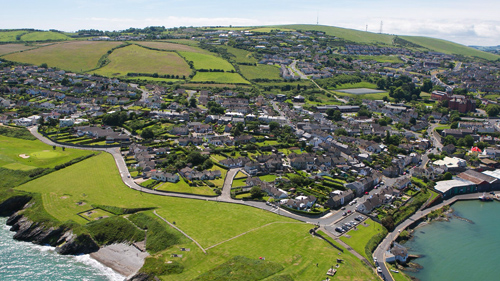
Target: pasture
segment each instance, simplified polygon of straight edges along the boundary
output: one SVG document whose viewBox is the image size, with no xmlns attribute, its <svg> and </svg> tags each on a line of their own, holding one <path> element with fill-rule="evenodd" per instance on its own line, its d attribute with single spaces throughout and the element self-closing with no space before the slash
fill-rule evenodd
<svg viewBox="0 0 500 281">
<path fill-rule="evenodd" d="M 207 54 L 209 52 L 200 48 L 195 47 L 182 44 L 178 43 L 174 43 L 164 42 L 154 41 L 156 42 L 141 42 L 137 43 L 138 45 L 145 46 L 151 48 L 169 51 L 182 51 L 186 52 L 203 53 Z"/>
<path fill-rule="evenodd" d="M 71 40 L 71 38 L 64 34 L 57 32 L 47 31 L 49 32 L 30 32 L 25 34 L 20 37 L 21 41 L 29 42 L 36 41 L 54 41 Z"/>
<path fill-rule="evenodd" d="M 195 69 L 220 69 L 225 71 L 229 71 L 234 70 L 234 67 L 227 61 L 221 58 L 211 54 L 207 54 L 197 53 L 192 52 L 180 51 L 179 54 L 184 57 L 186 61 L 192 61 Z"/>
<path fill-rule="evenodd" d="M 23 44 L 4 44 L 0 45 L 0 56 L 5 55 L 11 53 L 22 51 L 35 48 L 37 46 L 27 46 Z"/>
<path fill-rule="evenodd" d="M 25 171 L 37 168 L 48 168 L 65 163 L 75 158 L 90 154 L 92 153 L 89 151 L 73 149 L 67 149 L 63 152 L 60 147 L 53 151 L 53 147 L 36 140 L 27 140 L 2 136 L 0 136 L 0 167 L 1 167 L 13 170 L 21 170 Z"/>
<path fill-rule="evenodd" d="M 218 72 L 199 72 L 192 78 L 191 82 L 212 82 L 224 84 L 226 83 L 229 84 L 250 84 L 250 82 L 249 82 L 243 78 L 240 74 L 236 73 Z"/>
<path fill-rule="evenodd" d="M 129 73 L 146 73 L 151 74 L 156 73 L 160 75 L 171 75 L 188 76 L 191 72 L 189 66 L 180 56 L 173 52 L 156 51 L 148 49 L 135 45 L 130 45 L 130 46 L 119 48 L 114 51 L 109 56 L 110 63 L 103 67 L 92 72 L 100 75 L 117 77 L 121 76 L 125 76 Z"/>
<path fill-rule="evenodd" d="M 5 59 L 18 62 L 39 65 L 46 63 L 50 67 L 57 67 L 65 70 L 77 72 L 82 72 L 94 69 L 97 65 L 99 60 L 108 50 L 121 44 L 121 42 L 105 42 L 101 41 L 97 42 L 89 41 L 73 41 L 69 42 L 54 44 L 32 50 L 11 54 L 4 56 Z"/>
<path fill-rule="evenodd" d="M 252 53 L 246 50 L 235 48 L 230 46 L 226 46 L 224 45 L 219 47 L 228 50 L 226 51 L 235 57 L 231 58 L 237 63 L 255 63 L 258 61 L 252 55 Z"/>
<path fill-rule="evenodd" d="M 21 36 L 26 33 L 27 33 L 27 31 L 21 30 L 12 30 L 10 31 L 0 31 L 0 42 L 11 42 L 18 41 L 17 38 Z"/>
<path fill-rule="evenodd" d="M 283 80 L 280 76 L 280 70 L 279 68 L 275 66 L 258 64 L 257 66 L 241 65 L 239 66 L 241 74 L 246 78 L 249 80 L 258 79 L 260 79 Z"/>
</svg>

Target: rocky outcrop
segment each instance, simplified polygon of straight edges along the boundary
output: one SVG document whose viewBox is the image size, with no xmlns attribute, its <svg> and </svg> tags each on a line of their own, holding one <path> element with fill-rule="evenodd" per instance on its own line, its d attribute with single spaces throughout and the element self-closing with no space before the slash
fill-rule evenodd
<svg viewBox="0 0 500 281">
<path fill-rule="evenodd" d="M 159 280 L 156 276 L 154 277 L 148 274 L 143 272 L 140 272 L 136 274 L 128 279 L 127 281 L 144 281 L 155 280 Z"/>
<path fill-rule="evenodd" d="M 21 209 L 32 199 L 30 196 L 24 195 L 20 195 L 18 196 L 13 196 L 4 201 L 0 203 L 0 216 L 10 216 L 16 212 Z"/>
<path fill-rule="evenodd" d="M 88 234 L 75 235 L 69 228 L 62 226 L 54 227 L 45 225 L 42 223 L 34 222 L 19 212 L 15 212 L 7 221 L 7 225 L 11 225 L 11 231 L 15 231 L 16 233 L 13 238 L 17 240 L 30 242 L 42 245 L 50 245 L 56 247 L 56 251 L 61 254 L 66 255 L 88 254 L 97 251 L 99 247 Z"/>
</svg>

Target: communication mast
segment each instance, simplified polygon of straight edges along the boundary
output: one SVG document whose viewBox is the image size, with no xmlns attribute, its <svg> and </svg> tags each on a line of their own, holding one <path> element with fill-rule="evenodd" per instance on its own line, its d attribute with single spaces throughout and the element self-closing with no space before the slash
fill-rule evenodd
<svg viewBox="0 0 500 281">
<path fill-rule="evenodd" d="M 365 31 L 367 32 L 368 25 L 366 25 L 366 30 Z"/>
<path fill-rule="evenodd" d="M 383 32 L 383 21 L 381 21 L 380 26 L 380 32 L 378 33 L 382 34 Z"/>
</svg>

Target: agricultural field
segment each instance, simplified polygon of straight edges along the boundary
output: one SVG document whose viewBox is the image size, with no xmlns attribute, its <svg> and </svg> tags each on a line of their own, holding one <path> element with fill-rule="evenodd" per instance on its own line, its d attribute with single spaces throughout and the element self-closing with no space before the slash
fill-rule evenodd
<svg viewBox="0 0 500 281">
<path fill-rule="evenodd" d="M 387 62 L 394 63 L 403 63 L 403 61 L 397 56 L 384 55 L 382 56 L 356 56 L 357 59 L 367 60 L 369 61 L 371 60 L 383 63 Z"/>
<path fill-rule="evenodd" d="M 30 32 L 25 34 L 20 37 L 21 41 L 31 42 L 34 41 L 54 41 L 71 40 L 71 38 L 64 34 L 57 32 L 47 31 L 49 32 Z"/>
<path fill-rule="evenodd" d="M 171 75 L 188 76 L 191 72 L 188 64 L 178 55 L 174 52 L 157 51 L 148 49 L 135 45 L 130 45 L 130 46 L 119 48 L 114 51 L 109 56 L 110 63 L 103 67 L 92 72 L 100 75 L 118 77 L 127 75 L 127 73 L 146 73 L 151 74 L 156 73 L 160 75 Z"/>
<path fill-rule="evenodd" d="M 227 61 L 221 58 L 211 54 L 207 54 L 197 53 L 192 52 L 180 51 L 179 54 L 184 57 L 186 61 L 192 61 L 195 69 L 220 69 L 225 71 L 229 71 L 234 70 L 234 67 Z"/>
<path fill-rule="evenodd" d="M 284 28 L 266 27 L 262 27 L 260 28 L 251 29 L 248 31 L 254 32 L 265 33 L 269 33 L 273 31 L 291 32 L 296 30 L 294 29 Z"/>
<path fill-rule="evenodd" d="M 169 51 L 179 51 L 188 52 L 201 53 L 208 54 L 209 52 L 200 48 L 195 47 L 177 43 L 161 42 L 155 41 L 157 42 L 140 42 L 136 44 L 156 49 L 159 49 Z"/>
<path fill-rule="evenodd" d="M 33 50 L 25 51 L 21 53 L 17 53 L 4 56 L 5 59 L 18 62 L 39 65 L 46 63 L 50 67 L 57 67 L 68 71 L 83 72 L 96 68 L 99 60 L 107 51 L 121 44 L 121 42 L 110 42 L 76 41 L 71 41 L 73 42 L 60 43 L 38 48 Z"/>
<path fill-rule="evenodd" d="M 171 39 L 167 40 L 162 40 L 159 42 L 167 42 L 177 44 L 187 45 L 190 46 L 195 47 L 199 46 L 199 42 L 193 40 L 185 39 Z"/>
<path fill-rule="evenodd" d="M 23 34 L 27 33 L 27 31 L 21 30 L 13 30 L 11 31 L 0 31 L 0 42 L 12 42 L 17 41 L 18 36 L 22 36 Z"/>
<path fill-rule="evenodd" d="M 252 55 L 252 53 L 246 50 L 236 48 L 229 46 L 224 45 L 219 47 L 225 49 L 231 54 L 235 57 L 231 58 L 237 63 L 257 63 L 257 59 L 255 59 Z"/>
<path fill-rule="evenodd" d="M 280 74 L 280 70 L 279 68 L 275 66 L 258 64 L 257 66 L 241 65 L 239 66 L 241 73 L 245 78 L 249 80 L 258 79 L 262 79 L 281 80 Z"/>
<path fill-rule="evenodd" d="M 3 44 L 1 45 L 0 46 L 0 56 L 7 54 L 16 52 L 23 51 L 30 49 L 36 48 L 36 46 L 27 46 L 23 44 Z"/>
<path fill-rule="evenodd" d="M 37 168 L 47 168 L 56 166 L 67 162 L 75 158 L 91 154 L 92 152 L 74 149 L 66 149 L 64 152 L 60 147 L 53 151 L 53 147 L 45 144 L 36 140 L 27 140 L 2 136 L 0 136 L 0 167 L 1 167 L 13 170 L 20 170 L 25 171 Z"/>
<path fill-rule="evenodd" d="M 199 72 L 192 78 L 191 82 L 209 82 L 234 84 L 251 84 L 246 80 L 241 76 L 241 75 L 237 73 L 219 72 Z"/>
<path fill-rule="evenodd" d="M 477 57 L 482 58 L 488 60 L 495 60 L 500 59 L 500 56 L 490 53 L 485 52 L 469 47 L 452 42 L 440 39 L 426 37 L 412 36 L 401 36 L 403 39 L 428 49 L 447 54 L 457 54 L 466 56 Z"/>
</svg>

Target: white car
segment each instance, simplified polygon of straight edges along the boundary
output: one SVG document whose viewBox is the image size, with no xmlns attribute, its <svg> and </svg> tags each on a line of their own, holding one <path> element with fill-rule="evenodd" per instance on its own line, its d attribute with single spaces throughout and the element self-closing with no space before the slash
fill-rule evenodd
<svg viewBox="0 0 500 281">
<path fill-rule="evenodd" d="M 378 273 L 382 273 L 382 271 L 381 267 L 377 267 L 377 271 Z"/>
</svg>

